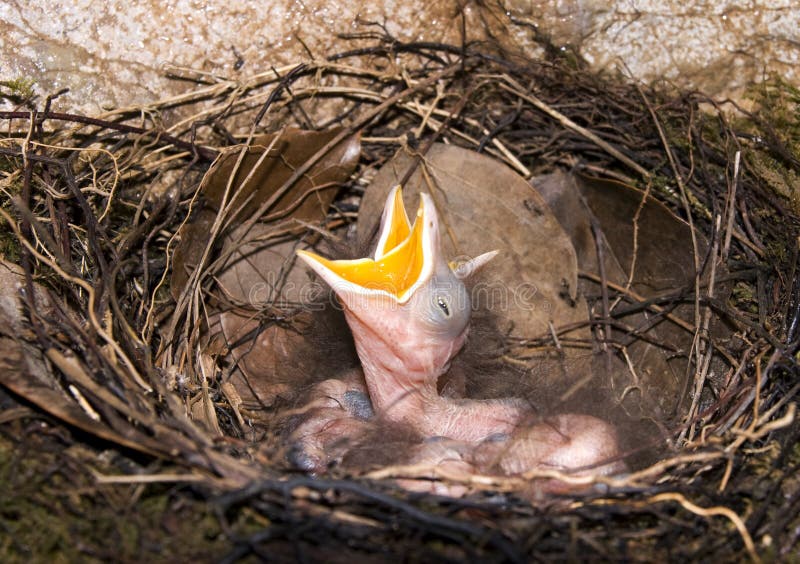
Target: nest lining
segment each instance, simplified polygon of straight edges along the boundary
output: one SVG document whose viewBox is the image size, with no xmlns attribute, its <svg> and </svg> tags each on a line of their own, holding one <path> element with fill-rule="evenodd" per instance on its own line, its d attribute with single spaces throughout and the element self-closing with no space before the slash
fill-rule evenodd
<svg viewBox="0 0 800 564">
<path fill-rule="evenodd" d="M 25 329 L 4 335 L 10 373 L 30 374 L 32 362 L 47 368 L 33 383 L 8 377 L 2 430 L 7 450 L 20 459 L 29 440 L 80 474 L 65 481 L 90 490 L 83 496 L 102 501 L 110 484 L 147 485 L 162 496 L 171 483 L 187 484 L 177 495 L 201 513 L 213 507 L 213 527 L 229 539 L 210 548 L 232 560 L 268 550 L 283 557 L 326 555 L 347 545 L 349 553 L 381 559 L 389 552 L 419 559 L 528 560 L 572 553 L 576 558 L 780 557 L 796 551 L 798 435 L 795 410 L 800 290 L 797 285 L 797 206 L 775 189 L 792 187 L 799 169 L 796 129 L 775 130 L 766 109 L 732 117 L 722 105 L 695 93 L 672 96 L 592 73 L 563 59 L 529 61 L 482 47 L 399 44 L 387 38 L 325 61 L 266 71 L 243 82 L 220 81 L 150 107 L 169 129 L 125 109 L 95 119 L 19 109 L 0 113 L 9 125 L 1 145 L 5 258 L 21 265 Z M 462 500 L 410 494 L 381 481 L 347 478 L 315 479 L 285 472 L 269 450 L 255 448 L 245 437 L 246 417 L 231 404 L 236 392 L 224 388 L 225 375 L 199 355 L 211 277 L 197 276 L 177 304 L 168 290 L 176 232 L 196 208 L 198 185 L 219 148 L 290 125 L 314 130 L 342 126 L 342 136 L 360 132 L 363 148 L 358 170 L 345 185 L 325 229 L 352 222 L 360 195 L 381 164 L 401 145 L 423 149 L 433 138 L 490 154 L 526 177 L 567 167 L 645 187 L 712 240 L 730 268 L 733 298 L 722 304 L 708 290 L 687 299 L 697 307 L 692 409 L 673 436 L 677 449 L 663 459 L 595 493 L 555 500 L 550 509 L 535 508 L 513 496 L 521 483 L 511 478 L 476 484 L 484 493 Z M 721 346 L 730 366 L 724 379 L 708 380 L 711 344 L 704 328 L 711 311 L 734 326 L 736 338 Z M 797 106 L 796 91 L 779 83 L 764 88 L 766 101 L 785 91 L 784 104 Z M 44 417 L 61 440 L 32 436 L 30 422 Z M 75 448 L 77 444 L 117 453 L 112 464 Z M 371 474 L 375 479 L 397 475 L 392 468 Z"/>
</svg>

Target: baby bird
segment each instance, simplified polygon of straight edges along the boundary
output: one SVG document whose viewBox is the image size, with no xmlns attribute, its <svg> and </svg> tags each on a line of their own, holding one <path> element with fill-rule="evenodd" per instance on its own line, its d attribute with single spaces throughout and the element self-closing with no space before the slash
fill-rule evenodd
<svg viewBox="0 0 800 564">
<path fill-rule="evenodd" d="M 443 397 L 437 392 L 437 382 L 467 340 L 472 305 L 464 280 L 493 258 L 497 252 L 487 252 L 461 265 L 450 265 L 441 252 L 438 217 L 432 198 L 424 192 L 412 225 L 405 210 L 399 185 L 391 190 L 387 199 L 373 257 L 353 260 L 329 260 L 308 251 L 297 251 L 300 258 L 328 283 L 341 301 L 363 370 L 364 388 L 356 375 L 346 383 L 329 380 L 320 384 L 328 401 L 326 416 L 301 426 L 299 464 L 308 470 L 321 471 L 326 463 L 340 454 L 342 421 L 365 422 L 376 419 L 406 426 L 424 439 L 415 459 L 425 460 L 428 452 L 433 463 L 452 463 L 455 455 L 461 468 L 511 475 L 541 469 L 607 474 L 623 470 L 614 428 L 602 420 L 585 415 L 565 414 L 524 426 L 533 417 L 529 406 L 521 399 L 474 400 Z M 349 428 L 360 429 L 358 422 Z"/>
</svg>

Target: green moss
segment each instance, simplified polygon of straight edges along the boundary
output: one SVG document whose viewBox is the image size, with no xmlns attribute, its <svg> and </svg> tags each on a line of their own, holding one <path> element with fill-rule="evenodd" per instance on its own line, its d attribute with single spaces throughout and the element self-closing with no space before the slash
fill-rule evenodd
<svg viewBox="0 0 800 564">
<path fill-rule="evenodd" d="M 734 286 L 731 297 L 732 301 L 739 310 L 753 314 L 758 314 L 758 302 L 755 295 L 755 290 L 753 286 L 744 282 L 739 282 Z"/>
<path fill-rule="evenodd" d="M 51 440 L 28 435 L 25 447 L 7 441 L 0 435 L 0 529 L 3 533 L 0 543 L 0 561 L 9 563 L 22 562 L 100 562 L 109 561 L 132 562 L 140 561 L 163 562 L 206 561 L 227 552 L 229 544 L 214 513 L 205 501 L 184 486 L 172 484 L 126 484 L 98 485 L 82 461 L 74 459 Z M 97 462 L 99 453 L 82 448 L 81 459 L 89 458 Z M 98 468 L 101 473 L 119 473 L 114 468 Z"/>
<path fill-rule="evenodd" d="M 793 151 L 797 154 L 800 144 L 800 89 L 788 83 L 780 75 L 773 75 L 767 80 L 748 89 L 746 97 L 755 103 L 755 114 L 771 124 L 783 139 L 789 142 Z"/>
<path fill-rule="evenodd" d="M 33 79 L 25 77 L 20 77 L 15 79 L 4 81 L 0 81 L 0 96 L 11 98 L 15 98 L 23 102 L 33 99 L 35 97 L 35 93 L 33 89 L 35 82 Z"/>
<path fill-rule="evenodd" d="M 764 82 L 749 89 L 746 96 L 753 102 L 752 118 L 739 119 L 736 124 L 737 129 L 748 132 L 761 142 L 745 147 L 743 155 L 751 172 L 772 191 L 787 200 L 795 212 L 800 212 L 800 171 L 797 164 L 800 160 L 800 90 L 784 81 L 781 77 L 775 76 Z"/>
<path fill-rule="evenodd" d="M 2 221 L 0 221 L 0 257 L 9 262 L 19 264 L 21 257 L 21 247 L 18 240 Z"/>
</svg>

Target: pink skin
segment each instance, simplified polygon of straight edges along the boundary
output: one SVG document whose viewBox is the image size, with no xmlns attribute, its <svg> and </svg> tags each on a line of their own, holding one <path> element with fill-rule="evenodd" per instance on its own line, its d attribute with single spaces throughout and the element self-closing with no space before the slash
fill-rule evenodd
<svg viewBox="0 0 800 564">
<path fill-rule="evenodd" d="M 436 382 L 452 356 L 456 354 L 466 339 L 466 329 L 454 340 L 444 341 L 428 335 L 408 317 L 409 311 L 396 307 L 388 312 L 371 307 L 361 311 L 361 318 L 346 308 L 346 313 L 363 366 L 366 389 L 355 375 L 343 380 L 325 380 L 314 389 L 313 414 L 292 434 L 304 453 L 301 466 L 308 471 L 322 472 L 328 464 L 341 458 L 355 439 L 367 430 L 369 423 L 348 404 L 346 394 L 367 392 L 377 418 L 408 425 L 424 437 L 440 437 L 447 440 L 427 442 L 416 447 L 410 455 L 411 463 L 435 466 L 467 476 L 471 473 L 521 474 L 536 469 L 569 472 L 578 475 L 608 475 L 626 470 L 620 461 L 615 428 L 608 423 L 586 415 L 562 414 L 531 425 L 524 423 L 532 415 L 523 401 L 514 399 L 492 400 L 467 400 L 442 397 L 437 392 Z M 406 488 L 450 495 L 463 495 L 462 487 L 444 486 L 435 482 L 408 480 L 402 482 Z"/>
<path fill-rule="evenodd" d="M 551 469 L 605 475 L 625 470 L 620 461 L 616 431 L 610 424 L 590 416 L 575 414 L 562 414 L 532 425 L 524 425 L 532 413 L 524 401 L 516 399 L 486 400 L 460 400 L 440 396 L 437 391 L 437 380 L 454 354 L 458 352 L 466 339 L 467 329 L 455 340 L 439 340 L 414 325 L 413 319 L 402 320 L 403 307 L 394 316 L 380 315 L 379 330 L 375 331 L 372 324 L 346 310 L 347 318 L 357 345 L 371 399 L 377 415 L 392 421 L 408 424 L 425 437 L 442 437 L 458 442 L 476 444 L 463 459 L 484 471 L 499 471 L 505 475 L 519 474 L 535 469 Z M 428 450 L 434 462 L 442 448 Z M 450 451 L 448 461 L 452 464 L 454 451 Z M 463 446 L 455 450 L 463 453 Z"/>
<path fill-rule="evenodd" d="M 523 402 L 514 400 L 474 401 L 460 401 L 441 397 L 437 391 L 437 378 L 445 371 L 450 360 L 462 347 L 467 335 L 466 328 L 454 338 L 441 339 L 415 324 L 412 308 L 396 306 L 388 310 L 372 307 L 365 308 L 355 312 L 349 308 L 345 310 L 347 321 L 353 333 L 371 401 L 377 415 L 389 421 L 407 423 L 424 436 L 443 436 L 458 440 L 472 441 L 481 440 L 493 434 L 512 432 L 525 411 Z"/>
<path fill-rule="evenodd" d="M 606 476 L 626 471 L 626 467 L 618 458 L 616 432 L 611 425 L 592 417 L 566 413 L 530 427 L 522 427 L 512 436 L 491 438 L 476 444 L 469 442 L 444 439 L 425 442 L 412 449 L 409 464 L 431 469 L 426 479 L 422 478 L 413 479 L 407 478 L 397 480 L 401 486 L 410 490 L 459 497 L 468 493 L 468 480 L 474 474 L 503 475 L 518 475 L 533 471 L 555 470 L 577 476 Z M 532 493 L 535 497 L 548 493 L 566 493 L 583 488 L 553 479 L 534 482 Z M 441 477 L 453 480 L 434 480 Z"/>
<path fill-rule="evenodd" d="M 475 464 L 487 470 L 497 469 L 508 475 L 521 474 L 531 470 L 550 470 L 568 471 L 574 475 L 608 475 L 624 471 L 626 466 L 619 460 L 616 432 L 613 426 L 594 417 L 576 414 L 562 414 L 547 419 L 532 426 L 524 426 L 508 439 L 482 442 L 471 455 Z"/>
<path fill-rule="evenodd" d="M 291 432 L 291 442 L 295 445 L 289 456 L 295 465 L 304 470 L 315 473 L 321 473 L 332 463 L 339 461 L 350 449 L 352 442 L 368 430 L 373 412 L 358 400 L 369 401 L 361 374 L 349 374 L 343 379 L 328 379 L 316 385 L 312 391 L 310 400 L 303 409 L 306 418 Z"/>
<path fill-rule="evenodd" d="M 468 480 L 470 476 L 477 473 L 475 466 L 469 462 L 470 451 L 474 446 L 464 442 L 448 440 L 438 440 L 425 442 L 414 447 L 409 454 L 409 465 L 417 465 L 421 468 L 427 468 L 431 469 L 425 479 L 416 479 L 404 478 L 397 480 L 398 485 L 408 490 L 420 492 L 425 492 L 453 497 L 461 497 L 467 494 L 469 490 L 468 486 L 458 481 L 451 481 L 435 479 L 441 477 L 450 477 L 459 480 Z"/>
<path fill-rule="evenodd" d="M 468 296 L 460 275 L 452 271 L 440 253 L 437 213 L 429 197 L 423 195 L 425 229 L 423 246 L 428 270 L 409 297 L 404 300 L 348 282 L 306 253 L 302 258 L 331 284 L 343 304 L 346 318 L 353 334 L 372 408 L 377 418 L 409 426 L 423 437 L 434 439 L 418 446 L 411 454 L 412 461 L 464 472 L 495 472 L 511 475 L 537 469 L 551 469 L 576 473 L 608 474 L 624 470 L 614 427 L 600 420 L 586 415 L 564 414 L 530 425 L 524 423 L 532 414 L 523 400 L 460 400 L 439 396 L 436 383 L 467 338 L 470 307 Z M 309 418 L 295 433 L 310 463 L 302 466 L 317 472 L 341 453 L 341 436 L 359 435 L 365 423 L 346 401 L 345 393 L 360 388 L 346 383 L 338 387 L 326 380 L 313 395 L 329 398 L 316 418 Z M 475 258 L 474 269 L 485 263 L 493 254 Z M 394 200 L 390 194 L 387 211 Z"/>
<path fill-rule="evenodd" d="M 333 286 L 343 304 L 346 319 L 352 332 L 369 394 L 376 415 L 388 421 L 407 424 L 424 437 L 441 436 L 464 441 L 479 441 L 498 433 L 511 433 L 528 411 L 523 401 L 514 399 L 477 401 L 457 400 L 440 396 L 437 390 L 437 379 L 448 369 L 450 360 L 461 350 L 467 338 L 469 327 L 470 304 L 465 285 L 449 268 L 443 258 L 438 256 L 438 262 L 429 280 L 417 289 L 407 302 L 401 303 L 387 295 L 355 293 L 348 287 Z M 446 316 L 438 307 L 441 300 L 446 302 Z"/>
</svg>

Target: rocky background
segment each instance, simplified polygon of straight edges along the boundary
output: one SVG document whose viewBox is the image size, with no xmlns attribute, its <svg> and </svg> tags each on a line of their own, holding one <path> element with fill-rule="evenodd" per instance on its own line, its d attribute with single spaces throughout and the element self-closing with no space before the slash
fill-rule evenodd
<svg viewBox="0 0 800 564">
<path fill-rule="evenodd" d="M 727 1 L 723 0 L 605 2 L 598 0 L 525 1 L 395 0 L 326 2 L 322 0 L 254 2 L 246 0 L 179 0 L 167 3 L 151 0 L 130 3 L 117 0 L 69 0 L 57 3 L 46 0 L 4 0 L 0 5 L 0 81 L 33 80 L 36 93 L 43 97 L 69 87 L 53 109 L 96 115 L 110 109 L 151 103 L 180 93 L 195 86 L 176 77 L 204 77 L 207 81 L 242 80 L 259 73 L 314 59 L 320 60 L 340 50 L 353 48 L 343 35 L 388 33 L 400 41 L 460 42 L 463 28 L 469 40 L 491 40 L 530 56 L 538 49 L 533 39 L 544 34 L 559 48 L 575 50 L 596 68 L 620 72 L 642 81 L 666 80 L 684 88 L 698 88 L 713 96 L 741 98 L 746 86 L 774 73 L 795 84 L 800 83 L 800 5 L 790 0 Z"/>
</svg>

